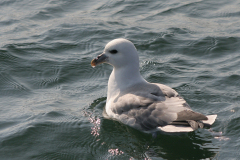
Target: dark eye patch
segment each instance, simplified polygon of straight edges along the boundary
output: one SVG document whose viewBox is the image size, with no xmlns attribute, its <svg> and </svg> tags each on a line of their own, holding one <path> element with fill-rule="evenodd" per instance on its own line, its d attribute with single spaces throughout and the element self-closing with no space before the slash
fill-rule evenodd
<svg viewBox="0 0 240 160">
<path fill-rule="evenodd" d="M 118 51 L 114 49 L 115 50 L 113 50 L 108 51 L 112 54 L 116 54 Z"/>
</svg>

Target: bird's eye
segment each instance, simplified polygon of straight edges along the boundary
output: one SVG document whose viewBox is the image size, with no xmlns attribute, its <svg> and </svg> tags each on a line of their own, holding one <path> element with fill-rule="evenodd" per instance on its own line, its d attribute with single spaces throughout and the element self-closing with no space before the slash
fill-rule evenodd
<svg viewBox="0 0 240 160">
<path fill-rule="evenodd" d="M 115 50 L 113 50 L 108 51 L 112 54 L 116 54 L 118 51 L 114 49 Z"/>
</svg>

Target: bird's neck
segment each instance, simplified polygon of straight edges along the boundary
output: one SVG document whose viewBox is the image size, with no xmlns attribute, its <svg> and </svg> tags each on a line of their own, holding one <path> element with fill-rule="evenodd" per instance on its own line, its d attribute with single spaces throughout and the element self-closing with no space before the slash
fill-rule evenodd
<svg viewBox="0 0 240 160">
<path fill-rule="evenodd" d="M 107 96 L 109 100 L 111 97 L 119 95 L 120 92 L 123 91 L 128 88 L 136 84 L 141 83 L 147 83 L 146 81 L 141 75 L 139 71 L 139 67 L 137 65 L 136 67 L 132 66 L 130 69 L 130 67 L 120 68 L 114 68 L 110 76 L 108 83 L 108 94 Z"/>
</svg>

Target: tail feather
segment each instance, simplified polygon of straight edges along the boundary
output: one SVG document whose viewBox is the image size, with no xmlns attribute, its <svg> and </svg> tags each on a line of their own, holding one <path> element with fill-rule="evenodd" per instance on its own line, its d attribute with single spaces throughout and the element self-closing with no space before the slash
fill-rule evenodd
<svg viewBox="0 0 240 160">
<path fill-rule="evenodd" d="M 189 126 L 183 125 L 184 124 L 180 125 L 177 125 L 176 123 L 172 123 L 174 124 L 167 125 L 163 127 L 158 127 L 159 130 L 166 132 L 191 132 L 198 128 L 198 127 L 192 127 L 191 123 L 190 122 Z M 217 115 L 207 115 L 209 116 L 205 116 L 209 119 L 207 120 L 202 120 L 202 123 L 205 125 L 203 126 L 209 127 L 214 123 L 217 117 Z M 202 128 L 200 125 L 199 127 Z M 198 124 L 197 122 L 196 124 Z"/>
<path fill-rule="evenodd" d="M 205 116 L 209 119 L 207 120 L 203 120 L 201 121 L 205 124 L 212 125 L 215 121 L 217 117 L 217 115 L 207 115 L 209 116 Z"/>
</svg>

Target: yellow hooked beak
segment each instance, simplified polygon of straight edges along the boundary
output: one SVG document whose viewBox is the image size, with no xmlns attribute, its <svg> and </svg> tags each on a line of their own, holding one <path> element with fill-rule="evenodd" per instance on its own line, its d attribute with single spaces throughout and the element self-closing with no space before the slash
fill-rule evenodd
<svg viewBox="0 0 240 160">
<path fill-rule="evenodd" d="M 91 61 L 91 66 L 94 67 L 99 64 L 106 62 L 108 60 L 108 56 L 107 56 L 104 54 L 100 54 L 99 56 Z"/>
</svg>

